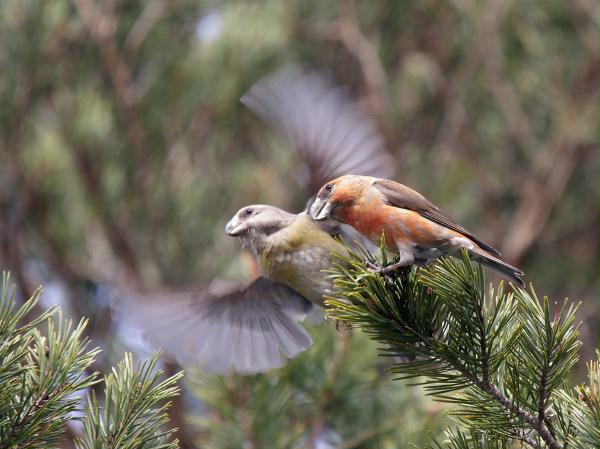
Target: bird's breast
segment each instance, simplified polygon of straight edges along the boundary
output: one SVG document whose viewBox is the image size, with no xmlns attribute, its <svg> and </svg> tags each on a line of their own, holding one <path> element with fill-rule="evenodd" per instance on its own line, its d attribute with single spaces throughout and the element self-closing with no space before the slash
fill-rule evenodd
<svg viewBox="0 0 600 449">
<path fill-rule="evenodd" d="M 343 252 L 344 247 L 338 242 L 311 222 L 305 223 L 301 222 L 288 230 L 287 234 L 282 236 L 270 246 L 268 251 L 262 252 L 259 257 L 259 264 L 264 275 L 273 281 L 280 282 L 292 288 L 316 304 L 323 306 L 323 295 L 332 293 L 332 281 L 326 278 L 322 270 L 331 268 L 334 259 L 333 252 Z"/>
<path fill-rule="evenodd" d="M 386 206 L 376 199 L 371 199 L 358 202 L 339 211 L 338 214 L 340 221 L 344 222 L 350 225 L 366 237 L 378 245 L 382 233 L 385 233 L 387 246 L 392 250 L 393 244 L 393 240 L 390 227 L 391 220 L 385 209 Z"/>
<path fill-rule="evenodd" d="M 287 285 L 297 291 L 311 301 L 319 305 L 323 305 L 323 295 L 332 293 L 332 282 L 326 278 L 322 271 L 332 267 L 331 255 L 322 248 L 307 248 L 294 251 L 283 251 L 279 253 L 270 255 L 267 260 L 263 260 L 263 273 L 269 278 L 273 280 Z"/>
<path fill-rule="evenodd" d="M 380 200 L 372 199 L 341 210 L 340 217 L 344 222 L 348 223 L 373 242 L 379 244 L 382 233 L 385 235 L 387 248 L 393 251 L 399 243 L 426 248 L 440 247 L 451 236 L 448 229 L 431 221 L 414 211 L 384 204 Z"/>
</svg>

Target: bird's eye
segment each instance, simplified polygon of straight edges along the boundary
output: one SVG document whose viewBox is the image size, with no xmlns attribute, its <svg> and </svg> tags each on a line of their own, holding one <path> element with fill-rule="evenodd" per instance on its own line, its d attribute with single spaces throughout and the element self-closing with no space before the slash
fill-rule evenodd
<svg viewBox="0 0 600 449">
<path fill-rule="evenodd" d="M 333 187 L 333 185 L 331 184 L 327 184 L 325 187 L 325 191 L 330 192 L 332 191 Z"/>
<path fill-rule="evenodd" d="M 253 209 L 249 208 L 248 207 L 245 211 L 245 214 L 248 215 L 252 215 L 253 211 Z"/>
</svg>

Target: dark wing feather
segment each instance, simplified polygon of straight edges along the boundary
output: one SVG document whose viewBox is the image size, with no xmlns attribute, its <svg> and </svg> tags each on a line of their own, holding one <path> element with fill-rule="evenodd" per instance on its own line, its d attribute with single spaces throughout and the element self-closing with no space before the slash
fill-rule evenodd
<svg viewBox="0 0 600 449">
<path fill-rule="evenodd" d="M 389 204 L 393 206 L 410 210 L 417 212 L 422 216 L 432 221 L 462 234 L 470 239 L 483 249 L 500 257 L 500 252 L 484 242 L 454 221 L 451 217 L 442 211 L 435 205 L 422 195 L 406 186 L 389 180 L 382 179 L 374 182 L 373 186 L 381 192 L 386 198 Z"/>
<path fill-rule="evenodd" d="M 305 298 L 286 286 L 261 277 L 245 288 L 221 296 L 208 293 L 178 293 L 151 295 L 122 295 L 116 306 L 117 314 L 144 329 L 144 334 L 156 345 L 175 358 L 184 366 L 198 363 L 205 371 L 224 373 L 233 370 L 243 373 L 262 372 L 282 366 L 281 353 L 290 358 L 312 345 L 311 338 L 299 323 L 312 308 L 312 304 Z"/>
<path fill-rule="evenodd" d="M 393 164 L 390 156 L 385 149 L 382 137 L 374 121 L 363 113 L 358 103 L 352 100 L 347 90 L 334 85 L 329 78 L 319 73 L 302 71 L 298 69 L 286 69 L 261 79 L 241 98 L 241 102 L 247 106 L 268 123 L 294 147 L 304 164 L 302 176 L 302 181 L 308 189 L 310 194 L 315 194 L 324 183 L 345 174 L 354 174 L 388 178 L 392 173 Z"/>
</svg>

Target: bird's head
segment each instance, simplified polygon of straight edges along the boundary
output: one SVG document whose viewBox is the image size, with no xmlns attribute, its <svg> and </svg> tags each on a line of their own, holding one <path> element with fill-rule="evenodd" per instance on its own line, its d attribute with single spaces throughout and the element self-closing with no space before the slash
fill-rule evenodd
<svg viewBox="0 0 600 449">
<path fill-rule="evenodd" d="M 314 220 L 319 221 L 336 218 L 336 214 L 341 208 L 353 205 L 360 197 L 372 178 L 364 176 L 354 175 L 345 175 L 327 183 L 320 189 L 315 200 L 310 208 L 310 215 Z"/>
<path fill-rule="evenodd" d="M 280 230 L 291 223 L 296 216 L 285 211 L 275 207 L 267 205 L 250 205 L 242 208 L 232 217 L 226 225 L 225 230 L 228 235 L 241 238 L 244 243 L 251 243 L 255 240 L 260 240 Z"/>
</svg>

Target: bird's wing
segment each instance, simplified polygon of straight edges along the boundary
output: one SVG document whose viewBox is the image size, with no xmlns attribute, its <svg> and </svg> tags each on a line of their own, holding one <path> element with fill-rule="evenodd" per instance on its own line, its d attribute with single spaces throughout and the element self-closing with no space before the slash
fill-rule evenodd
<svg viewBox="0 0 600 449">
<path fill-rule="evenodd" d="M 483 249 L 491 253 L 499 256 L 500 252 L 487 244 L 458 224 L 448 215 L 442 211 L 435 205 L 419 193 L 408 187 L 390 180 L 380 179 L 373 182 L 373 186 L 383 194 L 389 204 L 393 206 L 410 210 L 417 212 L 422 216 L 432 221 L 462 234 L 470 239 Z"/>
<path fill-rule="evenodd" d="M 312 309 L 312 304 L 302 296 L 288 287 L 261 277 L 246 287 L 223 295 L 216 295 L 209 293 L 175 293 L 160 295 L 129 295 L 117 303 L 116 310 L 119 317 L 128 317 L 134 320 L 134 324 L 142 328 L 149 339 L 184 366 L 198 363 L 205 371 L 224 373 L 234 370 L 243 373 L 263 372 L 283 365 L 279 352 L 290 358 L 312 345 L 311 338 L 299 323 Z"/>
<path fill-rule="evenodd" d="M 310 195 L 315 194 L 324 183 L 345 174 L 355 174 L 379 177 L 391 177 L 393 164 L 390 156 L 384 147 L 384 141 L 373 119 L 364 114 L 358 102 L 352 100 L 347 89 L 334 85 L 328 77 L 316 72 L 305 72 L 296 68 L 289 68 L 275 73 L 260 80 L 241 98 L 241 102 L 247 106 L 268 123 L 292 145 L 299 155 L 303 163 L 302 183 L 306 186 Z"/>
</svg>

